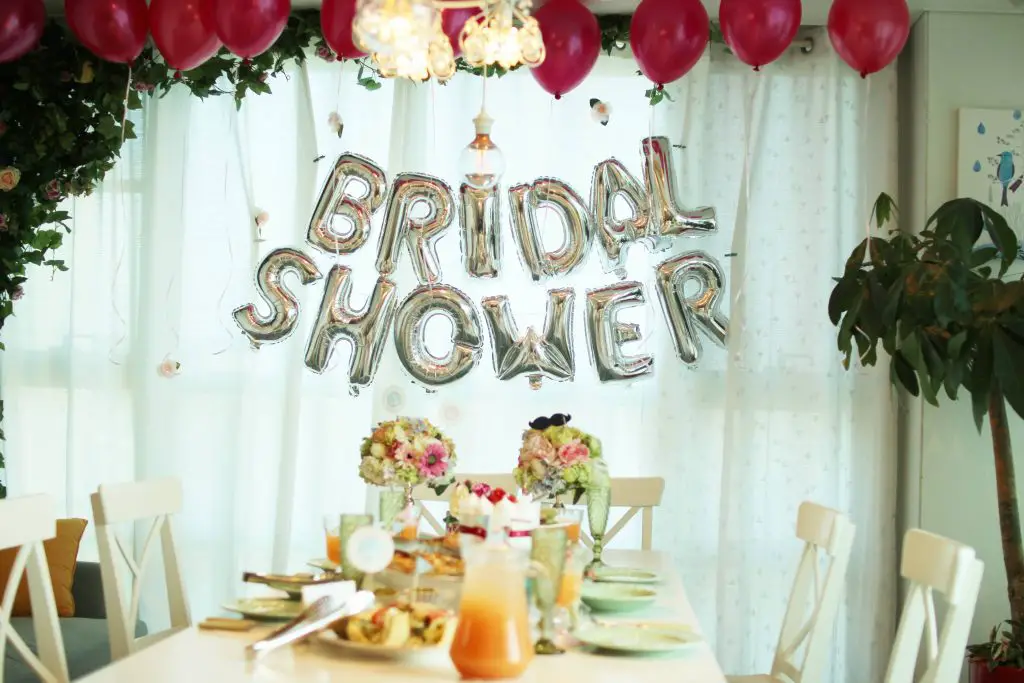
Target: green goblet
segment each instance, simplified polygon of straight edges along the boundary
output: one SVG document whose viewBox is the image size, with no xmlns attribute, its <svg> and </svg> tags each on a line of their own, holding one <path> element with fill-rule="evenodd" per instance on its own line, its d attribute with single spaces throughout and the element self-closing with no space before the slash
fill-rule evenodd
<svg viewBox="0 0 1024 683">
<path fill-rule="evenodd" d="M 611 497 L 610 483 L 603 483 L 592 487 L 587 490 L 587 511 L 588 523 L 593 542 L 592 550 L 593 558 L 587 568 L 588 572 L 605 565 L 602 560 L 603 538 L 607 528 L 610 509 Z"/>
<path fill-rule="evenodd" d="M 554 612 L 565 566 L 568 538 L 565 527 L 540 527 L 531 532 L 532 540 L 531 563 L 537 570 L 534 580 L 534 595 L 541 615 L 540 626 L 540 638 L 535 644 L 535 653 L 543 655 L 560 654 L 565 651 L 555 644 Z"/>
</svg>

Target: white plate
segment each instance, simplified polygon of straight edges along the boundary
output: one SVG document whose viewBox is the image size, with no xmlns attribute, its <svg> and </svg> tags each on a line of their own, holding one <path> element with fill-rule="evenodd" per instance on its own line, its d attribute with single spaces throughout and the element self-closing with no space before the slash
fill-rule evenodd
<svg viewBox="0 0 1024 683">
<path fill-rule="evenodd" d="M 355 655 L 399 662 L 418 659 L 426 657 L 447 656 L 450 643 L 443 643 L 432 646 L 404 647 L 387 647 L 365 643 L 357 643 L 342 639 L 329 629 L 318 633 L 318 641 L 328 647 L 337 649 Z"/>
<path fill-rule="evenodd" d="M 603 651 L 635 655 L 674 653 L 703 642 L 701 636 L 685 625 L 650 622 L 629 622 L 620 624 L 594 625 L 585 627 L 573 634 L 581 643 Z"/>
</svg>

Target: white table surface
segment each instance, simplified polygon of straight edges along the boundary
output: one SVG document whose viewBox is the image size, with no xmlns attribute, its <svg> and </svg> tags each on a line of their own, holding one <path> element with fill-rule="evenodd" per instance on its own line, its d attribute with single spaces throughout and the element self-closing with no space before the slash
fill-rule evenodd
<svg viewBox="0 0 1024 683">
<path fill-rule="evenodd" d="M 409 664 L 358 658 L 331 646 L 314 642 L 276 651 L 255 662 L 246 662 L 244 646 L 270 629 L 238 633 L 199 630 L 194 627 L 175 635 L 81 680 L 85 683 L 222 683 L 302 681 L 306 683 L 352 683 L 363 681 L 378 683 L 426 683 L 459 681 L 459 676 L 444 653 Z M 556 656 L 536 656 L 527 671 L 519 680 L 525 683 L 560 683 L 577 680 L 593 683 L 661 682 L 686 683 L 725 683 L 725 678 L 710 648 L 702 642 L 676 655 L 650 658 L 601 655 L 575 650 Z M 623 620 L 642 618 L 683 622 L 700 631 L 678 575 L 665 554 L 654 552 L 632 551 L 606 551 L 604 560 L 613 565 L 648 568 L 659 572 L 664 578 L 656 605 L 646 611 L 624 615 Z"/>
</svg>

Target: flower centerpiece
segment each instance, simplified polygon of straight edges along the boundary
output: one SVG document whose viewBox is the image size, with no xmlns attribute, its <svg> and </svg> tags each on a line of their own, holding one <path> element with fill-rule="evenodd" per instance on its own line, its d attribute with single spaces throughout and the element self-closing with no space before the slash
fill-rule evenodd
<svg viewBox="0 0 1024 683">
<path fill-rule="evenodd" d="M 603 466 L 601 443 L 599 439 L 577 428 L 568 426 L 571 416 L 559 413 L 550 417 L 541 417 L 532 421 L 524 434 L 517 467 L 513 470 L 517 484 L 536 499 L 552 498 L 571 492 L 576 503 L 590 486 L 597 468 Z"/>
<path fill-rule="evenodd" d="M 361 444 L 359 474 L 364 481 L 375 486 L 392 489 L 399 488 L 404 489 L 404 500 L 406 504 L 411 502 L 413 487 L 424 483 L 436 491 L 442 491 L 455 480 L 453 475 L 456 459 L 454 443 L 427 419 L 402 418 L 381 422 Z"/>
</svg>

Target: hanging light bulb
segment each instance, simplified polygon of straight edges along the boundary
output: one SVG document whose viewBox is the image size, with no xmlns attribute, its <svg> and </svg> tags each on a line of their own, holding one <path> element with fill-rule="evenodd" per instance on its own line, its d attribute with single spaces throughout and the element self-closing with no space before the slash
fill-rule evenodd
<svg viewBox="0 0 1024 683">
<path fill-rule="evenodd" d="M 468 146 L 461 152 L 458 163 L 458 170 L 463 174 L 468 185 L 480 189 L 490 189 L 498 183 L 505 170 L 505 162 L 504 155 L 491 139 L 490 134 L 494 121 L 482 107 L 480 112 L 474 120 L 475 136 Z"/>
</svg>

